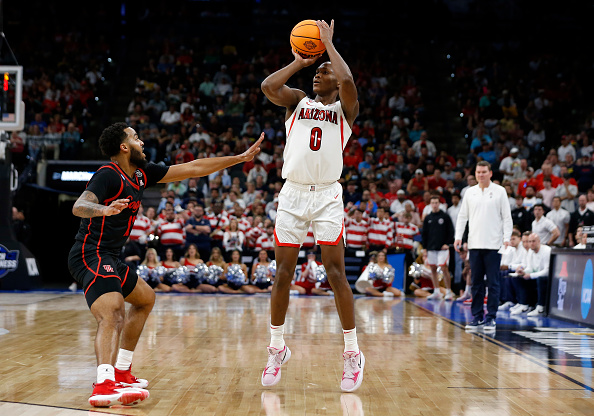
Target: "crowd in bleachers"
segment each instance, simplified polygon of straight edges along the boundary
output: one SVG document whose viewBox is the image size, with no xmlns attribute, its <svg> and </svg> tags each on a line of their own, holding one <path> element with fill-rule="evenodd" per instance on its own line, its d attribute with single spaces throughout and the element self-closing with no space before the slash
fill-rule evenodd
<svg viewBox="0 0 594 416">
<path fill-rule="evenodd" d="M 497 63 L 484 60 L 479 61 L 486 69 L 472 66 L 469 59 L 462 59 L 456 66 L 454 74 L 468 149 L 464 154 L 451 154 L 446 145 L 433 143 L 423 120 L 424 107 L 412 64 L 400 84 L 387 82 L 389 75 L 354 67 L 362 106 L 344 153 L 344 170 L 341 178 L 344 188 L 346 246 L 350 253 L 362 250 L 410 253 L 408 262 L 420 256 L 420 232 L 433 195 L 439 196 L 443 210 L 448 212 L 454 223 L 465 190 L 476 183 L 472 170 L 478 161 L 485 160 L 493 164 L 494 181 L 507 188 L 515 225 L 523 232 L 533 229 L 534 207 L 542 203 L 543 215 L 555 222 L 560 234 L 546 243 L 571 247 L 577 244 L 575 236 L 579 226 L 594 221 L 584 209 L 594 210 L 591 124 L 572 123 L 568 116 L 572 109 L 568 104 L 553 106 L 559 99 L 558 92 L 513 89 L 497 68 Z M 283 182 L 281 174 L 284 139 L 284 112 L 267 101 L 259 89 L 259 83 L 266 74 L 277 69 L 287 59 L 285 50 L 249 59 L 233 58 L 221 51 L 221 56 L 211 55 L 210 65 L 194 66 L 195 45 L 176 44 L 166 38 L 156 49 L 138 78 L 126 121 L 139 131 L 145 142 L 145 153 L 155 162 L 173 164 L 215 155 L 220 156 L 243 152 L 264 130 L 267 139 L 259 159 L 191 182 L 171 184 L 163 190 L 163 200 L 172 202 L 181 233 L 197 205 L 210 225 L 210 244 L 221 248 L 226 260 L 234 248 L 253 255 L 262 248 L 273 258 L 273 227 L 276 211 L 276 198 Z M 548 67 L 525 61 L 524 85 L 538 86 Z M 303 249 L 313 248 L 314 240 L 311 231 Z M 469 48 L 467 57 L 480 56 L 479 50 Z M 179 256 L 186 242 L 179 240 Z M 162 215 L 163 205 L 155 210 Z M 577 99 L 570 94 L 568 100 Z"/>
<path fill-rule="evenodd" d="M 452 50 L 453 61 L 452 80 L 456 91 L 463 133 L 448 143 L 435 143 L 425 119 L 426 105 L 418 79 L 419 68 L 415 61 L 415 50 L 406 46 L 387 60 L 379 58 L 383 52 L 349 48 L 341 50 L 354 75 L 359 92 L 360 112 L 344 152 L 344 170 L 340 180 L 344 187 L 346 247 L 349 252 L 368 251 L 407 252 L 409 265 L 414 258 L 422 262 L 420 232 L 432 196 L 436 195 L 454 223 L 465 189 L 477 183 L 473 175 L 475 163 L 486 159 L 493 167 L 495 181 L 507 189 L 514 222 L 522 232 L 533 230 L 534 207 L 542 203 L 544 217 L 552 219 L 560 233 L 551 244 L 575 247 L 578 226 L 590 224 L 594 209 L 594 183 L 593 154 L 594 114 L 585 114 L 587 106 L 580 87 L 584 75 L 550 55 L 524 55 L 521 50 L 512 50 L 514 59 L 502 60 L 492 46 L 460 45 Z M 160 205 L 145 208 L 148 221 L 138 216 L 139 239 L 143 239 L 140 252 L 154 246 L 162 259 L 169 245 L 177 260 L 183 258 L 189 244 L 195 244 L 201 258 L 208 263 L 214 246 L 228 263 L 235 249 L 255 259 L 261 249 L 272 259 L 277 195 L 283 183 L 281 175 L 285 135 L 284 110 L 267 101 L 260 89 L 262 79 L 293 59 L 285 44 L 255 51 L 245 47 L 245 38 L 232 41 L 165 35 L 157 29 L 147 40 L 146 60 L 129 92 L 131 98 L 124 118 L 139 134 L 145 144 L 144 151 L 151 161 L 171 165 L 201 158 L 242 153 L 263 131 L 267 136 L 258 159 L 203 177 L 164 186 Z M 60 134 L 61 138 L 80 135 L 94 115 L 94 91 L 101 82 L 102 64 L 110 45 L 93 41 L 93 50 L 86 50 L 87 40 L 78 33 L 68 33 L 56 39 L 57 65 L 41 66 L 27 72 L 25 97 L 30 116 L 26 134 Z M 291 79 L 293 86 L 310 92 L 309 72 Z M 454 154 L 451 150 L 457 140 L 465 141 L 466 151 Z M 304 249 L 314 248 L 313 233 L 309 233 Z M 74 57 L 68 52 L 75 48 L 87 52 Z M 59 157 L 66 158 L 71 150 L 62 148 Z"/>
</svg>

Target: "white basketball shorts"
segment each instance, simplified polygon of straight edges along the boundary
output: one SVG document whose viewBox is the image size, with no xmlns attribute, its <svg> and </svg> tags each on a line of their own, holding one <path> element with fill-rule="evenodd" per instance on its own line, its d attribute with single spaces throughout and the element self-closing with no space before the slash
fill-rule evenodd
<svg viewBox="0 0 594 416">
<path fill-rule="evenodd" d="M 449 261 L 449 250 L 427 250 L 427 264 L 429 265 L 444 266 L 448 265 Z"/>
<path fill-rule="evenodd" d="M 304 185 L 287 180 L 279 193 L 277 213 L 274 232 L 276 246 L 300 247 L 306 238 L 310 223 L 312 227 L 316 244 L 325 245 L 337 245 L 341 238 L 345 239 L 344 226 L 344 207 L 342 197 L 343 190 L 341 184 L 337 182 L 325 185 Z"/>
</svg>

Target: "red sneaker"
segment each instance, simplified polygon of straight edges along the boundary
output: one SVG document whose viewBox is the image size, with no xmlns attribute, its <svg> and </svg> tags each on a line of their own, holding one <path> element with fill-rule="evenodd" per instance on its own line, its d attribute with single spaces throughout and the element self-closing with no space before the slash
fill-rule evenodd
<svg viewBox="0 0 594 416">
<path fill-rule="evenodd" d="M 106 380 L 101 383 L 95 383 L 92 395 L 88 400 L 90 405 L 96 407 L 108 407 L 116 404 L 132 406 L 139 403 L 149 397 L 149 391 L 143 389 L 128 387 L 124 386 L 120 383 L 115 382 L 111 380 Z"/>
<path fill-rule="evenodd" d="M 131 374 L 131 367 L 127 370 L 119 370 L 115 367 L 115 380 L 120 383 L 124 386 L 128 387 L 132 387 L 144 389 L 148 387 L 149 384 L 147 380 L 138 378 Z"/>
<path fill-rule="evenodd" d="M 469 298 L 463 301 L 464 306 L 465 305 L 469 305 L 472 304 L 472 298 Z"/>
</svg>

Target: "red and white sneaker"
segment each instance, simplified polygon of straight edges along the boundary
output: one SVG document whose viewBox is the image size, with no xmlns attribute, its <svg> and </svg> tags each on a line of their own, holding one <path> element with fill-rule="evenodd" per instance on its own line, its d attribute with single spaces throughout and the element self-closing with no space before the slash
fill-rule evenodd
<svg viewBox="0 0 594 416">
<path fill-rule="evenodd" d="M 341 383 L 341 390 L 347 392 L 352 392 L 359 388 L 363 379 L 363 372 L 365 364 L 365 358 L 362 352 L 356 353 L 353 351 L 348 351 L 343 354 L 344 364 L 344 368 Z"/>
<path fill-rule="evenodd" d="M 144 389 L 148 387 L 149 383 L 146 379 L 140 379 L 131 374 L 131 367 L 127 370 L 119 370 L 115 367 L 115 380 L 120 383 L 124 386 L 128 387 L 132 387 Z"/>
<path fill-rule="evenodd" d="M 262 374 L 262 385 L 266 387 L 275 385 L 281 380 L 281 365 L 287 362 L 291 356 L 291 350 L 285 345 L 285 346 L 281 351 L 273 347 L 267 347 L 268 353 L 268 359 L 266 367 Z"/>
<path fill-rule="evenodd" d="M 118 404 L 130 406 L 135 405 L 149 397 L 149 391 L 142 389 L 123 386 L 122 384 L 111 380 L 106 380 L 101 383 L 95 383 L 92 395 L 89 399 L 89 404 L 95 407 L 107 407 Z"/>
</svg>

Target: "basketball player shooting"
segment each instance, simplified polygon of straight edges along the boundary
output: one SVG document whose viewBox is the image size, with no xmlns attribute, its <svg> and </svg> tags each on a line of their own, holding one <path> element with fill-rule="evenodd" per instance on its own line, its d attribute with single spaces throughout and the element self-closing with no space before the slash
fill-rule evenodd
<svg viewBox="0 0 594 416">
<path fill-rule="evenodd" d="M 97 364 L 97 381 L 89 401 L 92 406 L 105 407 L 115 404 L 132 405 L 144 400 L 149 396 L 147 380 L 137 378 L 131 374 L 132 356 L 147 318 L 155 303 L 155 293 L 143 279 L 138 279 L 136 272 L 119 259 L 120 252 L 128 237 L 136 217 L 144 189 L 159 183 L 179 181 L 193 177 L 205 176 L 236 164 L 252 160 L 259 153 L 264 134 L 247 151 L 240 155 L 196 160 L 168 167 L 147 162 L 143 149 L 143 143 L 135 131 L 124 123 L 116 123 L 104 129 L 99 140 L 101 151 L 112 160 L 97 170 L 88 183 L 86 189 L 75 203 L 72 210 L 74 215 L 83 218 L 68 259 L 69 269 L 75 280 L 82 285 L 87 303 L 98 324 L 95 345 Z M 125 316 L 125 301 L 132 305 Z"/>
<path fill-rule="evenodd" d="M 356 390 L 362 382 L 365 359 L 358 346 L 356 333 L 353 294 L 346 277 L 344 259 L 344 237 L 342 187 L 338 182 L 343 168 L 342 153 L 351 134 L 351 129 L 359 110 L 357 90 L 349 68 L 332 43 L 334 24 L 319 20 L 315 21 L 320 31 L 320 37 L 331 61 L 320 64 L 313 79 L 313 91 L 316 95 L 314 99 L 308 98 L 305 92 L 287 86 L 286 82 L 298 71 L 315 63 L 319 56 L 305 58 L 293 51 L 295 59 L 290 64 L 267 77 L 262 83 L 262 90 L 271 102 L 286 109 L 286 121 L 287 141 L 283 157 L 282 177 L 286 180 L 280 193 L 275 228 L 275 256 L 277 264 L 276 276 L 271 295 L 271 339 L 268 349 L 268 361 L 262 375 L 262 386 L 272 386 L 278 383 L 281 377 L 281 365 L 289 360 L 291 353 L 283 338 L 285 318 L 289 302 L 289 292 L 300 249 L 311 223 L 317 243 L 321 246 L 322 261 L 327 273 L 327 278 L 335 295 L 336 306 L 343 329 L 345 345 L 343 356 L 344 368 L 340 389 L 348 392 Z"/>
</svg>

